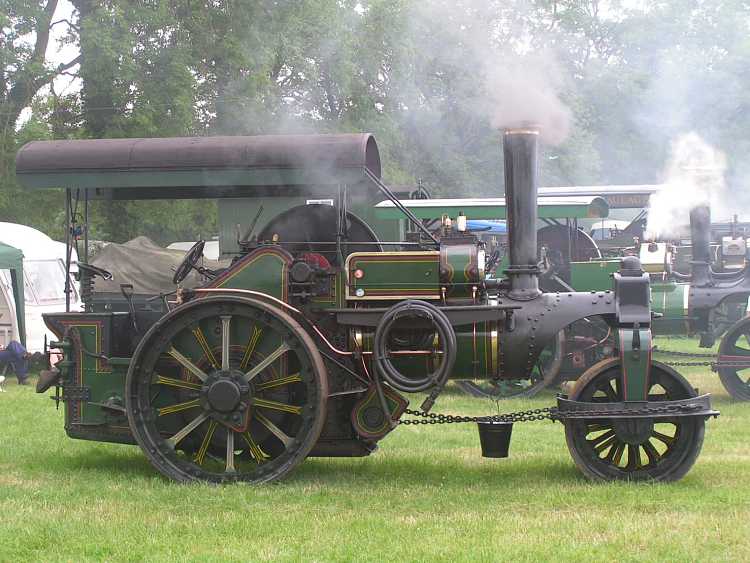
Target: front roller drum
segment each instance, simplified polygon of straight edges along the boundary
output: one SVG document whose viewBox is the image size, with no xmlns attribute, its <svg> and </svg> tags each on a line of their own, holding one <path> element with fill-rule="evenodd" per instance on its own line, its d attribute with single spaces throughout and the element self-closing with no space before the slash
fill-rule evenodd
<svg viewBox="0 0 750 563">
<path fill-rule="evenodd" d="M 126 408 L 131 431 L 151 463 L 165 476 L 180 482 L 202 481 L 215 483 L 234 482 L 263 483 L 281 478 L 303 461 L 318 439 L 325 419 L 328 390 L 325 366 L 313 340 L 293 318 L 277 307 L 252 299 L 217 296 L 192 301 L 171 311 L 150 329 L 136 349 L 126 380 Z"/>
<path fill-rule="evenodd" d="M 717 369 L 721 382 L 733 399 L 741 401 L 750 401 L 750 318 L 743 318 L 732 326 L 722 338 L 719 348 L 718 365 Z"/>
<path fill-rule="evenodd" d="M 629 418 L 609 419 L 605 418 L 569 419 L 564 421 L 568 448 L 577 466 L 589 479 L 602 481 L 622 480 L 633 481 L 676 481 L 683 477 L 691 468 L 700 452 L 704 438 L 705 416 L 675 416 L 659 418 Z M 614 403 L 623 401 L 621 364 L 619 359 L 613 358 L 599 362 L 586 371 L 577 382 L 569 399 L 591 403 Z M 648 393 L 649 404 L 658 405 L 659 402 L 689 399 L 697 396 L 696 392 L 681 375 L 664 364 L 652 362 Z"/>
</svg>

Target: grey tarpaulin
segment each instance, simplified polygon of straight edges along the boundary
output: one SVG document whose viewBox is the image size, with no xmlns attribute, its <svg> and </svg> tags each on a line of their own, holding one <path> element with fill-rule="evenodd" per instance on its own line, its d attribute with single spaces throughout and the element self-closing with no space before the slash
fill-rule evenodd
<svg viewBox="0 0 750 563">
<path fill-rule="evenodd" d="M 134 292 L 140 294 L 155 294 L 172 291 L 177 287 L 172 282 L 174 269 L 185 257 L 186 251 L 167 249 L 159 246 L 146 237 L 141 236 L 122 244 L 110 243 L 101 250 L 91 263 L 114 274 L 110 282 L 97 277 L 95 285 L 95 292 L 120 292 L 120 284 L 132 284 Z M 195 287 L 205 283 L 194 269 L 181 285 L 185 287 Z M 228 263 L 222 263 L 204 258 L 201 265 L 210 269 L 226 267 Z"/>
</svg>

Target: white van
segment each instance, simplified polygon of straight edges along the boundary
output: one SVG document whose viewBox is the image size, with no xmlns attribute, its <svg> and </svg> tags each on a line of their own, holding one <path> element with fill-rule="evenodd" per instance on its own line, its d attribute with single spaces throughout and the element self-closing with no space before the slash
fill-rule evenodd
<svg viewBox="0 0 750 563">
<path fill-rule="evenodd" d="M 66 247 L 64 243 L 56 242 L 45 234 L 31 227 L 12 223 L 0 222 L 0 241 L 22 251 L 23 255 L 26 337 L 26 346 L 29 352 L 42 352 L 44 347 L 44 338 L 53 339 L 52 333 L 47 330 L 42 318 L 42 313 L 65 312 L 65 271 Z M 78 286 L 71 276 L 70 311 L 80 311 L 82 307 L 79 299 Z M 0 282 L 5 288 L 0 294 L 12 295 L 10 273 L 6 270 L 0 270 Z M 74 250 L 70 261 L 75 264 L 78 258 Z M 15 311 L 12 300 L 7 307 Z M 75 265 L 72 270 L 77 271 Z"/>
</svg>

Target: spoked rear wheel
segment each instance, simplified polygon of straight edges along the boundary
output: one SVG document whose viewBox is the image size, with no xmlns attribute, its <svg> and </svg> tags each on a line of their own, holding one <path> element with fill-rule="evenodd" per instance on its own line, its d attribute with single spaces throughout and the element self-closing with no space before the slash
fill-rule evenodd
<svg viewBox="0 0 750 563">
<path fill-rule="evenodd" d="M 719 349 L 719 363 L 735 363 L 738 367 L 719 367 L 718 371 L 720 379 L 724 387 L 735 400 L 750 401 L 750 319 L 746 318 L 739 321 L 733 325 L 723 337 Z"/>
<path fill-rule="evenodd" d="M 191 302 L 170 312 L 150 329 L 137 348 L 126 380 L 128 420 L 135 438 L 151 462 L 162 474 L 177 481 L 242 482 L 261 483 L 283 477 L 305 458 L 319 437 L 325 417 L 327 386 L 325 366 L 314 342 L 293 318 L 278 308 L 256 300 L 227 297 L 211 297 Z"/>
<path fill-rule="evenodd" d="M 565 422 L 567 444 L 577 467 L 592 480 L 673 481 L 680 479 L 690 470 L 700 452 L 704 436 L 705 419 L 701 417 L 672 417 L 668 418 L 612 419 L 570 419 Z M 578 381 L 570 399 L 587 402 L 602 403 L 622 401 L 620 360 L 615 358 L 602 361 L 590 368 Z M 653 402 L 684 399 L 696 396 L 695 391 L 681 375 L 664 365 L 654 361 L 651 370 L 648 400 Z"/>
</svg>

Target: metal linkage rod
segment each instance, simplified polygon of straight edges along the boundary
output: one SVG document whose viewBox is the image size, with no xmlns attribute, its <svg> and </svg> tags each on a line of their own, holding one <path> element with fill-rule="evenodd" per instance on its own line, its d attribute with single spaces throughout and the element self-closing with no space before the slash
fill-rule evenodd
<svg viewBox="0 0 750 563">
<path fill-rule="evenodd" d="M 399 201 L 387 185 L 386 185 L 375 175 L 369 169 L 365 168 L 365 174 L 380 190 L 388 199 L 392 201 L 397 208 L 404 213 L 409 220 L 427 236 L 438 246 L 440 245 L 440 241 L 426 228 L 418 218 Z"/>
</svg>

